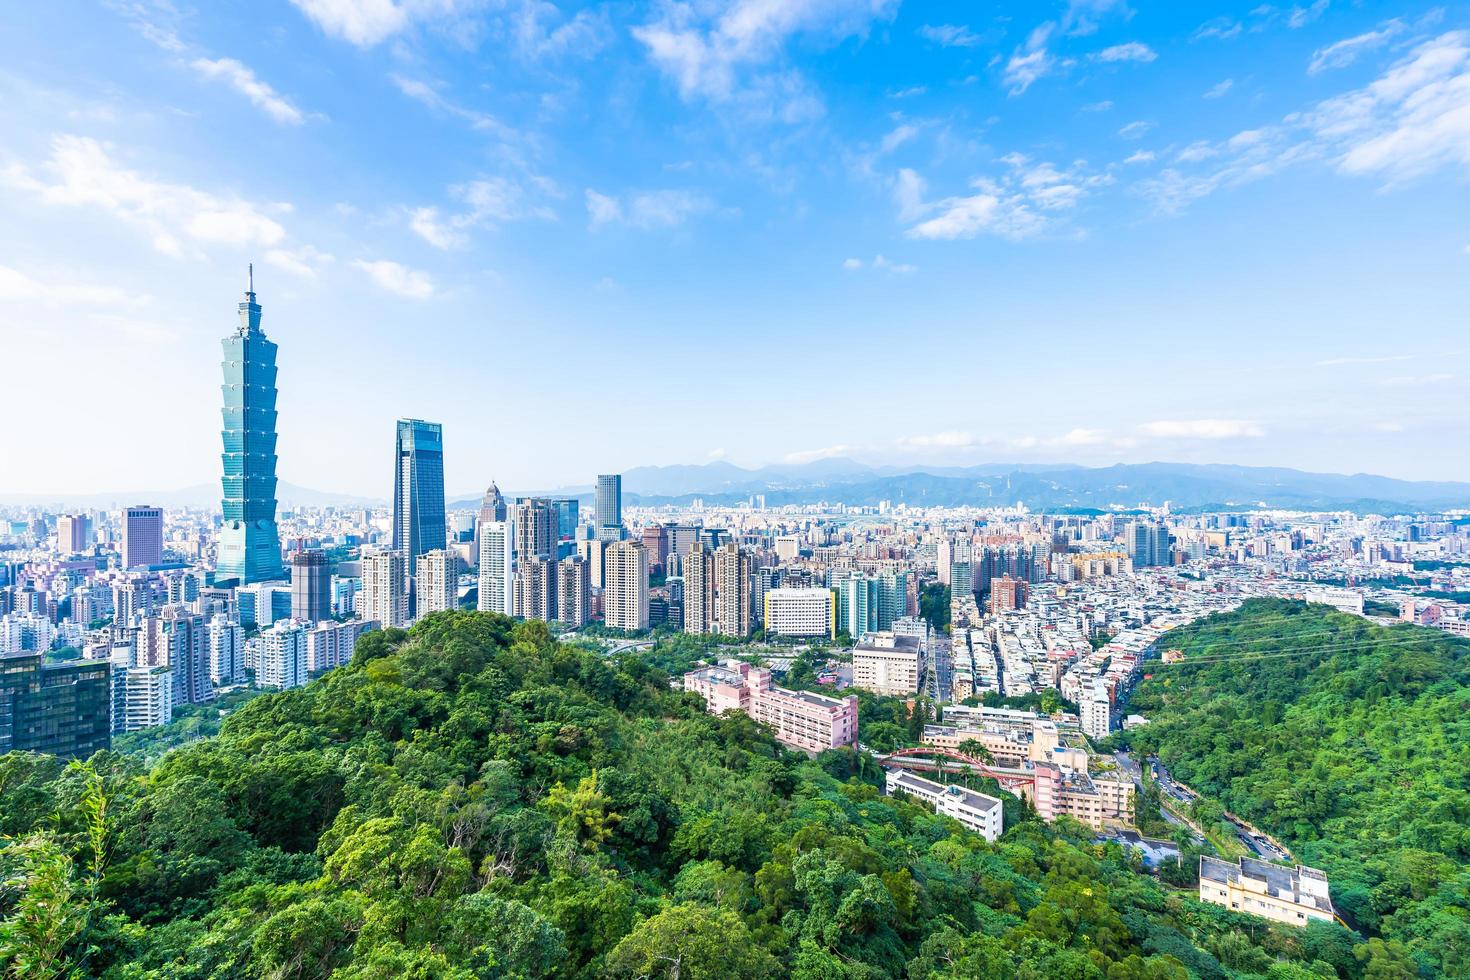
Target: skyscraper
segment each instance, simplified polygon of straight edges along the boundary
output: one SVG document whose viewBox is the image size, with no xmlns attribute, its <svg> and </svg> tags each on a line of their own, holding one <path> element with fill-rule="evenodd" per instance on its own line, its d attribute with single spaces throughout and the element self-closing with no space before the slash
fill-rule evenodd
<svg viewBox="0 0 1470 980">
<path fill-rule="evenodd" d="M 579 556 L 573 555 L 559 561 L 557 571 L 557 619 L 571 629 L 586 625 L 589 615 L 590 576 L 587 562 Z"/>
<path fill-rule="evenodd" d="M 751 593 L 753 565 L 750 555 L 731 542 L 714 552 L 717 632 L 725 635 L 743 637 L 748 636 L 753 628 Z"/>
<path fill-rule="evenodd" d="M 241 323 L 234 334 L 223 339 L 222 478 L 223 524 L 219 535 L 215 582 L 234 581 L 240 585 L 280 578 L 282 571 L 279 534 L 276 523 L 276 449 L 277 345 L 267 339 L 260 327 L 261 307 L 256 301 L 252 270 L 250 286 L 238 308 Z"/>
<path fill-rule="evenodd" d="M 163 514 L 161 508 L 149 506 L 135 506 L 126 508 L 123 517 L 121 560 L 124 568 L 141 568 L 162 563 Z"/>
<path fill-rule="evenodd" d="M 558 515 L 555 506 L 548 500 L 540 498 L 520 498 L 514 508 L 515 553 L 518 561 L 539 557 L 554 557 L 557 549 L 558 531 Z"/>
<path fill-rule="evenodd" d="M 492 523 L 506 521 L 508 515 L 506 503 L 497 485 L 493 481 L 482 497 L 481 506 L 477 515 L 475 535 L 475 558 L 477 562 L 482 549 L 481 528 Z"/>
<path fill-rule="evenodd" d="M 45 663 L 44 651 L 29 651 L 0 655 L 0 754 L 16 751 L 34 751 L 66 757 L 86 758 L 111 745 L 110 702 L 111 664 L 104 660 L 80 660 L 63 663 Z"/>
<path fill-rule="evenodd" d="M 684 631 L 693 634 L 715 633 L 716 625 L 714 562 L 712 554 L 700 542 L 695 542 L 684 556 L 683 563 L 684 595 Z"/>
<path fill-rule="evenodd" d="M 290 559 L 292 588 L 291 619 L 312 623 L 331 618 L 331 582 L 330 567 L 325 553 L 317 548 L 294 552 Z"/>
<path fill-rule="evenodd" d="M 512 536 L 509 522 L 498 520 L 480 524 L 478 530 L 480 543 L 478 593 L 477 608 L 481 611 L 511 615 L 513 610 L 512 571 Z"/>
<path fill-rule="evenodd" d="M 513 612 L 516 616 L 531 620 L 552 621 L 557 618 L 556 564 L 553 560 L 543 557 L 518 559 L 513 585 Z"/>
<path fill-rule="evenodd" d="M 88 546 L 89 528 L 89 518 L 85 515 L 63 515 L 58 516 L 57 527 L 57 541 L 58 551 L 63 555 L 77 554 L 86 550 Z"/>
<path fill-rule="evenodd" d="M 443 477 L 443 446 L 441 425 L 414 419 L 399 419 L 396 428 L 394 509 L 392 547 L 403 555 L 406 576 L 413 576 L 418 557 L 428 551 L 446 548 L 445 499 Z M 408 591 L 411 615 L 414 601 L 412 582 L 410 577 Z"/>
<path fill-rule="evenodd" d="M 416 581 L 418 598 L 417 615 L 421 617 L 436 612 L 458 609 L 457 585 L 458 581 L 458 556 L 443 548 L 427 552 L 418 558 Z"/>
<path fill-rule="evenodd" d="M 606 541 L 623 539 L 621 474 L 604 474 L 597 477 L 595 504 L 595 516 L 597 527 L 597 537 Z"/>
<path fill-rule="evenodd" d="M 631 630 L 648 629 L 648 576 L 647 553 L 640 543 L 629 541 L 618 541 L 608 546 L 605 556 L 604 621 L 608 628 Z"/>
</svg>

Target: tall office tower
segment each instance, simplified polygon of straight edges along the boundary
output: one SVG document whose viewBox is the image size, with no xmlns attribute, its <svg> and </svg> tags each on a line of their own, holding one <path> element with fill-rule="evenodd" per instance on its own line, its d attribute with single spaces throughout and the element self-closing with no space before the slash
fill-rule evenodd
<svg viewBox="0 0 1470 980">
<path fill-rule="evenodd" d="M 123 568 L 144 568 L 162 563 L 163 513 L 160 508 L 149 506 L 135 506 L 126 509 L 123 518 L 121 555 Z"/>
<path fill-rule="evenodd" d="M 277 345 L 266 338 L 260 327 L 261 309 L 253 292 L 253 267 L 250 286 L 238 308 L 241 323 L 235 333 L 223 339 L 222 478 L 223 523 L 219 534 L 215 581 L 243 585 L 280 578 L 282 573 L 280 540 L 276 520 L 276 451 Z"/>
<path fill-rule="evenodd" d="M 526 619 L 549 622 L 557 618 L 556 563 L 550 559 L 542 557 L 518 559 L 513 588 L 513 614 Z"/>
<path fill-rule="evenodd" d="M 595 515 L 598 538 L 606 541 L 621 540 L 624 535 L 622 512 L 621 474 L 602 474 L 597 477 L 595 504 Z"/>
<path fill-rule="evenodd" d="M 217 686 L 230 685 L 244 681 L 244 631 L 240 624 L 217 617 L 209 621 L 207 628 L 207 639 L 210 677 L 213 684 Z"/>
<path fill-rule="evenodd" d="M 753 629 L 751 598 L 753 563 L 750 555 L 742 551 L 732 541 L 714 552 L 716 604 L 715 618 L 718 632 L 725 635 L 744 637 L 750 635 Z"/>
<path fill-rule="evenodd" d="M 330 566 L 325 552 L 318 549 L 309 549 L 293 553 L 290 558 L 291 574 L 291 619 L 313 623 L 331 618 L 331 583 Z"/>
<path fill-rule="evenodd" d="M 1154 565 L 1163 566 L 1172 565 L 1171 542 L 1170 534 L 1167 525 L 1162 524 L 1155 524 L 1149 529 L 1150 543 L 1149 550 Z"/>
<path fill-rule="evenodd" d="M 256 673 L 256 682 L 259 687 L 284 690 L 303 686 L 308 680 L 307 659 L 307 634 L 308 628 L 305 624 L 292 621 L 284 621 L 276 624 L 261 634 L 261 644 Z"/>
<path fill-rule="evenodd" d="M 574 497 L 566 498 L 552 498 L 550 502 L 555 507 L 557 515 L 557 536 L 559 541 L 572 541 L 575 537 L 580 518 L 580 505 L 578 499 Z"/>
<path fill-rule="evenodd" d="M 609 544 L 605 556 L 605 584 L 603 595 L 605 625 L 609 628 L 629 630 L 642 630 L 648 628 L 649 621 L 648 604 L 648 576 L 647 553 L 640 543 L 629 541 L 618 541 Z"/>
<path fill-rule="evenodd" d="M 145 621 L 138 637 L 138 660 L 141 665 L 153 667 L 166 665 L 170 667 L 173 678 L 173 702 L 175 706 L 206 703 L 215 699 L 211 675 L 209 650 L 203 617 L 182 606 L 168 605 Z"/>
<path fill-rule="evenodd" d="M 46 664 L 43 650 L 0 655 L 0 754 L 16 751 L 32 751 L 67 757 L 84 758 L 110 746 L 111 664 L 105 660 L 83 660 Z"/>
<path fill-rule="evenodd" d="M 479 524 L 478 611 L 509 615 L 513 614 L 512 549 L 512 535 L 509 523 L 503 519 Z"/>
<path fill-rule="evenodd" d="M 514 508 L 515 552 L 518 560 L 536 557 L 553 557 L 556 551 L 558 536 L 558 515 L 555 507 L 550 501 L 540 498 L 520 498 Z"/>
<path fill-rule="evenodd" d="M 418 593 L 417 615 L 421 617 L 434 612 L 449 611 L 458 609 L 458 555 L 442 548 L 420 555 L 417 561 L 416 582 Z"/>
<path fill-rule="evenodd" d="M 481 527 L 498 522 L 505 522 L 509 516 L 505 500 L 496 484 L 493 481 L 483 496 L 476 522 L 474 553 L 477 561 L 482 548 L 481 535 Z"/>
<path fill-rule="evenodd" d="M 589 618 L 590 579 L 588 563 L 579 556 L 573 555 L 559 561 L 556 575 L 557 587 L 557 619 L 569 628 L 578 628 L 585 625 Z"/>
<path fill-rule="evenodd" d="M 664 528 L 668 536 L 668 546 L 669 574 L 680 574 L 683 558 L 698 539 L 698 528 L 692 525 L 674 524 L 667 524 Z"/>
<path fill-rule="evenodd" d="M 1128 527 L 1125 538 L 1128 554 L 1135 568 L 1170 564 L 1170 536 L 1167 526 L 1139 521 Z"/>
<path fill-rule="evenodd" d="M 669 542 L 668 536 L 664 528 L 656 524 L 643 529 L 641 536 L 641 542 L 649 554 L 650 570 L 655 573 L 664 572 L 669 552 L 668 548 Z"/>
<path fill-rule="evenodd" d="M 684 602 L 684 633 L 705 634 L 716 632 L 715 581 L 715 562 L 712 553 L 697 542 L 690 547 L 683 560 Z"/>
<path fill-rule="evenodd" d="M 399 419 L 396 428 L 394 505 L 392 547 L 404 555 L 406 575 L 413 576 L 419 554 L 446 547 L 445 499 L 443 477 L 443 442 L 441 425 L 414 419 Z M 411 580 L 408 585 L 409 613 L 414 614 L 414 591 Z"/>
<path fill-rule="evenodd" d="M 63 555 L 70 555 L 80 553 L 87 550 L 90 527 L 90 522 L 86 515 L 63 515 L 58 516 L 57 529 L 57 549 Z"/>
<path fill-rule="evenodd" d="M 409 617 L 407 587 L 406 561 L 403 552 L 394 549 L 365 553 L 361 558 L 362 574 L 362 592 L 356 603 L 358 618 L 378 622 L 384 628 L 405 626 Z"/>
<path fill-rule="evenodd" d="M 951 597 L 959 597 L 965 594 L 974 592 L 973 573 L 972 563 L 968 560 L 955 560 L 951 566 Z"/>
</svg>

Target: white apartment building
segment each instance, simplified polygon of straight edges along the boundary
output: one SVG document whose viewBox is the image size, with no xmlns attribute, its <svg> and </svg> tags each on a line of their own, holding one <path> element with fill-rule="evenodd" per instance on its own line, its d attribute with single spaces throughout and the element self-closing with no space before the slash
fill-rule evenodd
<svg viewBox="0 0 1470 980">
<path fill-rule="evenodd" d="M 886 792 L 890 795 L 899 790 L 928 804 L 938 813 L 950 816 L 992 842 L 996 841 L 1003 832 L 1003 805 L 1000 799 L 952 785 L 947 786 L 899 769 L 889 769 L 886 776 Z"/>
<path fill-rule="evenodd" d="M 918 637 L 901 636 L 891 632 L 866 633 L 853 650 L 853 685 L 876 693 L 899 696 L 918 693 L 926 666 L 923 647 Z"/>
<path fill-rule="evenodd" d="M 357 603 L 359 619 L 378 621 L 385 627 L 404 627 L 408 620 L 407 566 L 403 551 L 383 550 L 366 553 L 362 558 L 362 591 Z"/>
<path fill-rule="evenodd" d="M 605 550 L 605 583 L 603 595 L 605 625 L 610 628 L 629 630 L 647 630 L 649 622 L 648 601 L 648 563 L 647 552 L 639 543 L 625 540 L 610 543 Z"/>
<path fill-rule="evenodd" d="M 1096 740 L 1105 739 L 1111 733 L 1111 703 L 1106 689 L 1098 685 L 1083 690 L 1082 695 L 1078 703 L 1082 732 Z"/>
<path fill-rule="evenodd" d="M 210 621 L 206 628 L 210 674 L 213 685 L 222 686 L 243 682 L 245 678 L 244 640 L 244 629 L 237 623 L 217 617 Z"/>
<path fill-rule="evenodd" d="M 458 555 L 445 549 L 435 549 L 420 555 L 416 563 L 415 590 L 416 616 L 421 617 L 436 612 L 455 610 L 458 606 Z"/>
<path fill-rule="evenodd" d="M 499 613 L 507 616 L 512 614 L 512 559 L 513 535 L 508 521 L 492 521 L 481 523 L 479 531 L 480 541 L 477 607 L 479 611 Z"/>
<path fill-rule="evenodd" d="M 309 674 L 316 674 L 347 664 L 352 658 L 357 638 L 363 633 L 376 627 L 376 623 L 356 620 L 340 623 L 325 621 L 310 626 L 306 633 L 306 669 Z"/>
<path fill-rule="evenodd" d="M 765 622 L 766 631 L 784 636 L 835 637 L 836 607 L 835 593 L 825 587 L 779 587 L 765 592 Z"/>
<path fill-rule="evenodd" d="M 304 624 L 292 621 L 281 621 L 263 632 L 260 637 L 259 659 L 256 671 L 256 684 L 261 687 L 285 690 L 303 686 L 308 680 L 307 659 L 307 629 Z"/>
</svg>

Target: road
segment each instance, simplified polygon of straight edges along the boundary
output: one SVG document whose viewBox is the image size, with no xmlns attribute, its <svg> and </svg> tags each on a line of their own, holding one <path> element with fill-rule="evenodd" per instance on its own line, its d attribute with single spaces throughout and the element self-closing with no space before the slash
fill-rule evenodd
<svg viewBox="0 0 1470 980">
<path fill-rule="evenodd" d="M 1225 811 L 1224 820 L 1230 827 L 1239 843 L 1247 852 L 1265 860 L 1283 863 L 1294 863 L 1291 855 L 1251 831 L 1232 813 Z M 1153 756 L 1147 760 L 1151 775 L 1163 794 L 1180 810 L 1187 810 L 1197 797 L 1191 790 L 1175 781 L 1164 766 Z M 1141 788 L 1142 783 L 1140 765 L 1125 752 L 1119 752 L 1114 754 L 1120 765 Z M 1180 822 L 1165 810 L 1164 817 L 1175 822 Z"/>
</svg>

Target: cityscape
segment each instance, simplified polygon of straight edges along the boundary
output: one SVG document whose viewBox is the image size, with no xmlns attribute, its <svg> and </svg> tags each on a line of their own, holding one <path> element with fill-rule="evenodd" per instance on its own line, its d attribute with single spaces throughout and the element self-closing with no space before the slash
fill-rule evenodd
<svg viewBox="0 0 1470 980">
<path fill-rule="evenodd" d="M 381 57 L 394 92 L 495 146 L 449 205 L 363 209 L 343 203 L 401 147 L 331 172 L 336 218 L 363 249 L 400 223 L 433 249 L 485 260 L 456 285 L 384 258 L 342 261 L 285 234 L 297 206 L 210 195 L 108 167 L 115 144 L 57 136 L 50 168 L 0 159 L 0 207 L 18 221 L 0 285 L 27 324 L 0 315 L 0 373 L 20 409 L 0 477 L 0 975 L 51 980 L 489 978 L 1187 980 L 1430 980 L 1470 976 L 1470 410 L 1462 385 L 1464 267 L 1325 274 L 1374 318 L 1385 295 L 1434 279 L 1405 304 L 1423 326 L 1364 324 L 1259 277 L 1258 318 L 1235 335 L 1191 320 L 1145 338 L 1107 320 L 1127 306 L 1068 269 L 1096 232 L 1121 241 L 1153 277 L 1141 290 L 1173 295 L 1175 232 L 1100 224 L 1125 170 L 1174 163 L 1130 192 L 1188 229 L 1187 207 L 1233 194 L 1247 219 L 1294 237 L 1291 190 L 1260 190 L 1294 168 L 1383 180 L 1382 249 L 1419 249 L 1438 234 L 1435 204 L 1462 218 L 1470 86 L 1470 10 L 1269 5 L 1203 17 L 1083 0 L 1030 9 L 923 11 L 897 0 L 639 5 L 312 0 L 262 6 L 261 64 L 302 86 L 289 97 L 213 47 L 239 28 L 231 14 L 148 1 L 111 4 L 78 37 L 121 40 L 264 114 L 242 130 L 267 171 L 289 172 L 263 128 L 349 127 L 369 88 L 312 111 L 303 94 L 348 89 Z M 1060 134 L 1170 86 L 1117 77 L 1196 52 L 1192 100 L 1281 99 L 1283 50 L 1305 58 L 1311 106 L 1221 142 L 1151 142 L 1164 110 L 1115 130 L 1133 154 L 1113 167 L 1000 155 L 990 141 L 1018 138 L 1000 110 L 1064 85 L 1086 95 Z M 901 226 L 886 255 L 829 263 L 850 282 L 931 280 L 904 301 L 854 295 L 825 310 L 797 228 L 847 210 L 824 196 L 841 179 L 890 188 Z M 178 266 L 129 290 L 48 279 L 49 228 L 7 193 L 53 208 L 100 207 Z M 1004 293 L 1035 290 L 1030 259 L 996 260 L 992 248 L 1074 249 L 1034 303 L 1081 303 L 1090 333 L 943 311 L 972 278 Z M 592 286 L 589 333 L 522 317 L 516 248 L 552 264 L 629 263 Z M 687 144 L 660 177 L 720 172 L 725 201 L 606 184 L 642 141 L 661 160 L 667 138 Z M 941 198 L 897 156 L 932 141 L 931 171 L 978 154 L 1010 169 Z M 134 314 L 165 296 L 202 326 L 155 336 L 133 319 L 103 339 L 75 328 L 98 305 Z M 879 109 L 889 134 L 833 152 L 831 170 L 757 134 L 781 125 L 816 145 Z M 0 74 L 0 119 L 60 98 L 33 50 Z M 564 229 L 569 170 L 552 179 L 554 139 L 588 166 L 585 228 Z M 917 105 L 991 86 L 988 122 Z M 350 265 L 406 305 L 384 312 L 333 276 Z M 0 31 L 44 46 L 61 14 L 38 8 Z M 725 167 L 761 175 L 784 203 L 735 196 Z M 1221 75 L 1211 45 L 1271 44 Z M 611 151 L 598 112 L 561 128 L 590 99 L 628 130 Z M 77 373 L 54 373 L 36 330 L 72 351 Z M 574 310 L 572 279 L 546 279 L 546 309 Z M 951 268 L 923 247 L 964 242 L 974 265 Z M 320 58 L 315 82 L 286 68 L 310 43 Z M 707 124 L 742 152 L 712 165 Z M 714 261 L 693 223 L 726 224 Z M 1345 233 L 1324 219 L 1300 257 Z M 1192 248 L 1251 249 L 1192 229 Z M 1321 87 L 1354 71 L 1375 74 L 1334 95 Z M 620 229 L 667 241 L 607 243 Z M 765 287 L 791 303 L 771 322 Z M 660 325 L 630 327 L 631 301 Z"/>
</svg>

